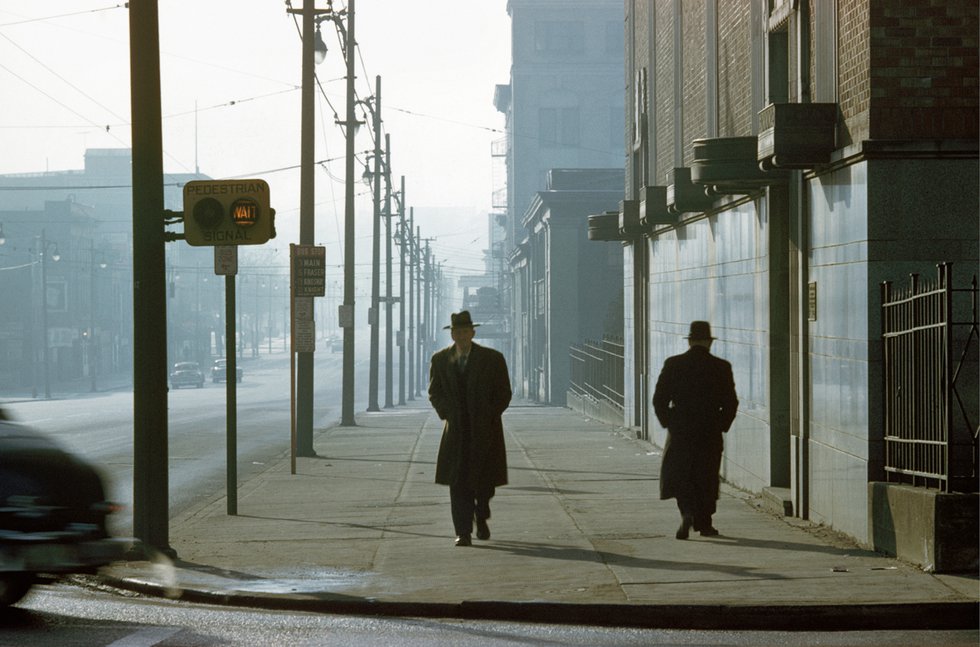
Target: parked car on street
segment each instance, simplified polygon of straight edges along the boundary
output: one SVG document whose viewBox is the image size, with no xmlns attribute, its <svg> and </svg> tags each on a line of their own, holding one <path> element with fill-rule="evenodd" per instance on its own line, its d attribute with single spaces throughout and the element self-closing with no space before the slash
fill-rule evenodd
<svg viewBox="0 0 980 647">
<path fill-rule="evenodd" d="M 227 359 L 215 359 L 211 371 L 211 378 L 214 383 L 226 380 L 227 366 Z M 243 376 L 243 369 L 236 365 L 236 382 L 242 382 Z"/>
<path fill-rule="evenodd" d="M 7 419 L 6 413 L 0 408 L 0 608 L 17 603 L 38 581 L 55 580 L 68 574 L 93 573 L 100 567 L 122 559 L 132 543 L 132 539 L 112 538 L 107 530 L 107 517 L 119 507 L 106 500 L 106 485 L 97 469 L 86 461 L 68 452 L 34 429 Z"/>
<path fill-rule="evenodd" d="M 174 366 L 170 376 L 171 387 L 175 389 L 185 386 L 194 386 L 198 388 L 202 388 L 205 380 L 204 375 L 197 362 L 178 362 Z"/>
</svg>

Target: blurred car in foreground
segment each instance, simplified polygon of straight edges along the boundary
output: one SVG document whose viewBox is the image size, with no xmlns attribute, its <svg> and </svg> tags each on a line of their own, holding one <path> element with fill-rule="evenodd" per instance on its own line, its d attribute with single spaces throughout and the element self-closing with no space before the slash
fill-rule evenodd
<svg viewBox="0 0 980 647">
<path fill-rule="evenodd" d="M 17 603 L 38 581 L 53 580 L 68 574 L 93 573 L 100 567 L 122 559 L 133 540 L 110 537 L 107 527 L 107 516 L 119 508 L 106 499 L 106 488 L 102 477 L 94 466 L 65 450 L 35 430 L 9 420 L 0 407 L 0 608 Z"/>
<path fill-rule="evenodd" d="M 227 366 L 227 359 L 215 359 L 211 371 L 211 378 L 214 383 L 226 380 Z M 243 368 L 236 366 L 236 382 L 242 382 L 243 376 Z"/>
<path fill-rule="evenodd" d="M 174 366 L 170 376 L 171 387 L 175 389 L 185 386 L 194 386 L 197 388 L 202 388 L 205 380 L 204 375 L 197 362 L 178 362 Z"/>
</svg>

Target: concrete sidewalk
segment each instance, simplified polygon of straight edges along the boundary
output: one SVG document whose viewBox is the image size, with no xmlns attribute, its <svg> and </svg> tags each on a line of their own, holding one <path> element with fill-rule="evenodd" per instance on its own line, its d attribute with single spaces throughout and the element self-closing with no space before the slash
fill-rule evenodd
<svg viewBox="0 0 980 647">
<path fill-rule="evenodd" d="M 454 547 L 447 488 L 432 483 L 441 423 L 422 399 L 403 407 L 357 416 L 357 427 L 333 427 L 315 435 L 316 458 L 299 458 L 293 475 L 288 455 L 239 486 L 238 516 L 228 516 L 224 492 L 208 504 L 172 520 L 169 535 L 177 559 L 120 563 L 103 573 L 114 586 L 199 601 L 328 612 L 481 618 L 687 628 L 977 628 L 980 593 L 977 577 L 937 576 L 850 544 L 824 529 L 764 512 L 752 496 L 724 486 L 714 522 L 721 536 L 680 541 L 673 536 L 680 520 L 674 501 L 658 500 L 659 450 L 619 429 L 598 423 L 564 408 L 513 405 L 505 415 L 510 481 L 492 500 L 491 539 L 466 548 Z"/>
</svg>

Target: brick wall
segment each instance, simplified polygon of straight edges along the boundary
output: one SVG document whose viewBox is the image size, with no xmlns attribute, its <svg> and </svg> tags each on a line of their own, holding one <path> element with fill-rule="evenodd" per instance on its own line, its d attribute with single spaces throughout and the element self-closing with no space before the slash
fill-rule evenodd
<svg viewBox="0 0 980 647">
<path fill-rule="evenodd" d="M 870 137 L 876 139 L 976 138 L 978 134 L 978 5 L 975 0 L 906 0 L 900 3 L 879 0 L 870 2 Z"/>
<path fill-rule="evenodd" d="M 656 42 L 657 70 L 656 89 L 654 93 L 655 103 L 655 114 L 651 117 L 657 119 L 657 144 L 656 185 L 664 184 L 667 171 L 674 167 L 673 89 L 674 79 L 673 33 L 674 27 L 673 4 L 672 0 L 657 0 L 655 9 L 656 13 Z"/>
<path fill-rule="evenodd" d="M 706 92 L 705 77 L 706 64 L 705 57 L 705 3 L 688 0 L 682 3 L 683 73 L 684 84 L 683 89 L 683 137 L 682 141 L 684 166 L 689 166 L 693 160 L 693 140 L 705 136 L 707 128 L 705 92 Z"/>
<path fill-rule="evenodd" d="M 867 0 L 838 0 L 838 68 L 839 102 L 845 125 L 841 130 L 842 140 L 840 144 L 845 145 L 868 138 L 868 112 L 870 105 L 869 64 L 869 16 Z"/>
<path fill-rule="evenodd" d="M 750 6 L 751 0 L 728 0 L 718 3 L 719 42 L 718 47 L 719 97 L 719 137 L 743 136 L 753 134 L 752 129 L 752 114 L 751 80 L 753 74 L 751 57 L 752 49 L 751 43 Z"/>
<path fill-rule="evenodd" d="M 648 17 L 652 9 L 648 1 L 642 0 L 629 0 L 627 7 L 626 35 L 625 36 L 627 67 L 625 106 L 626 110 L 625 129 L 625 138 L 627 154 L 626 191 L 627 196 L 635 195 L 640 186 L 657 183 L 650 170 L 655 161 L 656 151 L 656 142 L 648 140 L 651 133 L 649 121 L 655 118 L 655 108 L 654 104 L 655 90 L 653 86 L 654 70 L 650 69 L 652 39 L 653 35 L 648 31 Z M 637 176 L 638 170 L 633 168 L 634 163 L 640 163 L 634 150 L 633 125 L 636 118 L 636 90 L 635 85 L 639 70 L 646 70 L 647 80 L 647 93 L 643 99 L 648 122 L 646 136 L 648 144 L 647 149 L 651 159 L 642 161 L 647 177 Z M 637 187 L 633 186 L 633 179 L 637 178 Z M 633 50 L 629 51 L 631 39 L 633 43 Z"/>
</svg>

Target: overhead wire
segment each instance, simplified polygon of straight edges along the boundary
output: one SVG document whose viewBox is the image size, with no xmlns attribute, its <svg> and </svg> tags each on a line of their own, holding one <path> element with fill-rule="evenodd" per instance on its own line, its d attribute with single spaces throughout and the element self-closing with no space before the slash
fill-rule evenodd
<svg viewBox="0 0 980 647">
<path fill-rule="evenodd" d="M 126 8 L 127 4 L 117 4 L 110 6 L 101 8 L 84 10 L 80 11 L 63 14 L 33 18 L 17 21 L 5 23 L 0 23 L 0 27 L 4 27 L 45 21 L 55 19 L 105 11 L 123 8 Z"/>
<path fill-rule="evenodd" d="M 89 124 L 94 127 L 101 129 L 103 126 L 92 120 L 75 109 L 63 102 L 14 71 L 2 63 L 0 63 L 0 67 L 16 78 L 57 104 Z M 124 145 L 128 145 L 127 143 L 111 132 L 108 126 L 105 126 L 106 132 L 112 137 Z"/>
</svg>

